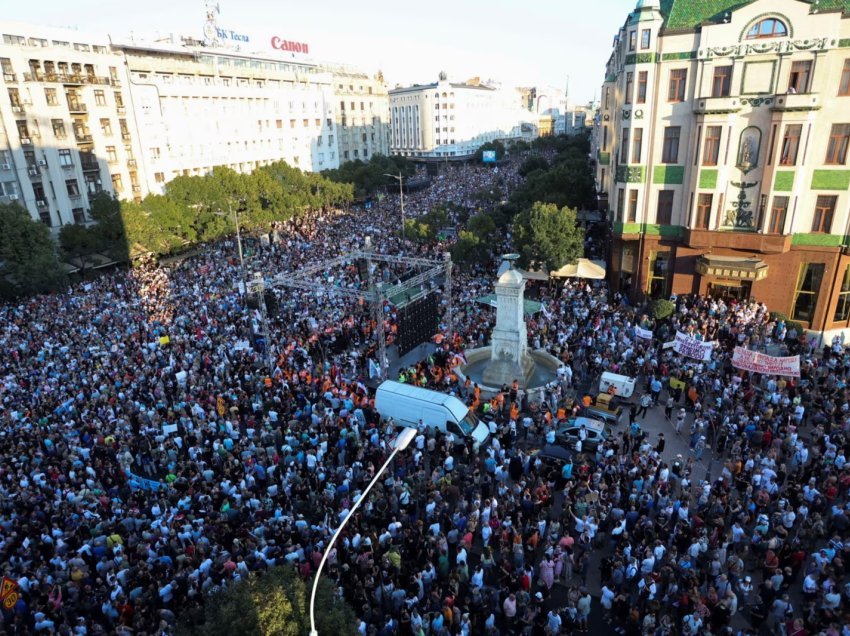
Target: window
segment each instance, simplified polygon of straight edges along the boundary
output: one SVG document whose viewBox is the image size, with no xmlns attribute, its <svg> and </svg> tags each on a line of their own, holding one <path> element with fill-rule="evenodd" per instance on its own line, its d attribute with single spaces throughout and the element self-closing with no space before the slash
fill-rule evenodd
<svg viewBox="0 0 850 636">
<path fill-rule="evenodd" d="M 59 157 L 59 162 L 60 166 L 72 166 L 73 162 L 71 153 L 71 149 L 59 149 L 58 153 Z"/>
<path fill-rule="evenodd" d="M 658 194 L 658 198 L 656 216 L 656 223 L 665 225 L 669 225 L 672 221 L 672 216 L 674 196 L 674 192 L 671 190 L 661 190 Z"/>
<path fill-rule="evenodd" d="M 651 33 L 651 29 L 645 29 L 641 31 L 641 43 L 640 47 L 643 51 L 650 48 Z"/>
<path fill-rule="evenodd" d="M 669 296 L 668 283 L 668 275 L 670 268 L 670 254 L 667 252 L 662 253 L 656 252 L 652 252 L 649 260 L 650 262 L 648 276 L 648 293 L 651 298 L 666 298 Z"/>
<path fill-rule="evenodd" d="M 810 60 L 792 62 L 787 92 L 790 93 L 804 93 L 808 92 L 812 65 L 812 60 Z"/>
<path fill-rule="evenodd" d="M 633 72 L 627 72 L 626 75 L 625 89 L 624 102 L 626 104 L 632 104 L 633 77 Z"/>
<path fill-rule="evenodd" d="M 53 132 L 54 136 L 58 139 L 66 139 L 67 135 L 65 124 L 63 120 L 58 119 L 51 120 Z"/>
<path fill-rule="evenodd" d="M 70 197 L 76 197 L 80 195 L 80 191 L 78 183 L 76 179 L 67 179 L 65 182 L 67 192 Z"/>
<path fill-rule="evenodd" d="M 731 64 L 726 66 L 719 66 L 714 68 L 711 97 L 726 97 L 730 95 L 732 68 Z"/>
<path fill-rule="evenodd" d="M 628 216 L 628 222 L 632 223 L 636 222 L 637 218 L 638 192 L 637 188 L 629 191 Z"/>
<path fill-rule="evenodd" d="M 605 89 L 604 98 L 604 108 L 607 109 L 609 108 L 610 96 L 610 87 L 606 87 Z"/>
<path fill-rule="evenodd" d="M 833 321 L 846 321 L 850 315 L 850 264 L 848 264 L 843 275 L 842 282 L 834 315 Z"/>
<path fill-rule="evenodd" d="M 814 233 L 830 233 L 837 200 L 837 196 L 833 195 L 818 195 L 816 202 L 811 231 Z"/>
<path fill-rule="evenodd" d="M 833 124 L 829 139 L 825 162 L 826 164 L 843 165 L 846 160 L 848 145 L 848 141 L 850 141 L 850 124 Z"/>
<path fill-rule="evenodd" d="M 722 129 L 722 126 L 707 126 L 705 136 L 703 158 L 702 165 L 707 166 L 716 166 L 718 162 Z"/>
<path fill-rule="evenodd" d="M 637 104 L 644 104 L 646 101 L 647 86 L 648 78 L 648 71 L 640 71 L 638 74 L 637 95 L 636 100 Z"/>
<path fill-rule="evenodd" d="M 670 73 L 670 80 L 668 90 L 668 102 L 683 102 L 685 99 L 685 93 L 687 73 L 687 69 L 673 69 Z"/>
<path fill-rule="evenodd" d="M 629 34 L 629 51 L 631 52 L 635 51 L 637 44 L 637 32 L 632 30 Z"/>
<path fill-rule="evenodd" d="M 106 150 L 108 162 L 113 163 L 117 163 L 118 159 L 115 146 L 106 146 Z"/>
<path fill-rule="evenodd" d="M 100 119 L 100 123 L 102 132 L 105 136 L 111 136 L 112 134 L 111 122 L 108 118 Z"/>
<path fill-rule="evenodd" d="M 680 126 L 670 126 L 664 128 L 664 135 L 661 162 L 667 164 L 674 164 L 678 162 L 679 143 L 680 135 Z"/>
<path fill-rule="evenodd" d="M 798 274 L 793 307 L 790 319 L 811 322 L 814 316 L 817 303 L 817 299 L 825 267 L 823 263 L 802 263 Z"/>
<path fill-rule="evenodd" d="M 624 164 L 628 163 L 629 137 L 629 128 L 623 128 L 621 141 L 620 148 L 620 163 Z"/>
<path fill-rule="evenodd" d="M 102 90 L 95 90 L 94 93 L 95 101 L 96 105 L 101 106 L 106 106 L 105 92 Z"/>
<path fill-rule="evenodd" d="M 58 106 L 59 102 L 56 89 L 50 88 L 45 88 L 45 96 L 48 106 Z"/>
<path fill-rule="evenodd" d="M 122 178 L 120 174 L 115 174 L 111 176 L 114 191 L 117 193 L 123 192 L 123 185 Z"/>
<path fill-rule="evenodd" d="M 784 23 L 777 19 L 773 18 L 765 18 L 752 26 L 748 31 L 746 35 L 746 39 L 772 38 L 777 37 L 785 37 L 788 35 L 787 28 Z"/>
<path fill-rule="evenodd" d="M 789 196 L 774 196 L 768 228 L 768 233 L 775 234 L 782 234 L 784 231 L 786 217 L 789 201 Z"/>
<path fill-rule="evenodd" d="M 86 222 L 85 216 L 85 212 L 84 208 L 79 207 L 77 208 L 73 208 L 72 212 L 75 224 L 82 224 Z"/>
<path fill-rule="evenodd" d="M 839 96 L 850 96 L 850 59 L 846 59 L 844 64 L 840 81 L 838 93 Z"/>
<path fill-rule="evenodd" d="M 710 220 L 713 201 L 713 194 L 709 193 L 700 193 L 697 198 L 696 217 L 694 223 L 694 229 L 708 230 L 710 226 Z"/>
<path fill-rule="evenodd" d="M 622 223 L 623 218 L 625 199 L 625 190 L 622 188 L 618 189 L 617 206 L 617 221 Z"/>
<path fill-rule="evenodd" d="M 801 136 L 802 124 L 790 124 L 786 126 L 781 151 L 779 165 L 791 166 L 796 165 Z"/>
<path fill-rule="evenodd" d="M 643 128 L 637 128 L 633 130 L 632 153 L 632 163 L 640 163 L 642 156 L 642 136 Z"/>
<path fill-rule="evenodd" d="M 124 106 L 123 98 L 121 92 L 116 91 L 115 93 L 114 91 L 114 97 L 115 103 L 117 108 L 123 108 Z"/>
</svg>

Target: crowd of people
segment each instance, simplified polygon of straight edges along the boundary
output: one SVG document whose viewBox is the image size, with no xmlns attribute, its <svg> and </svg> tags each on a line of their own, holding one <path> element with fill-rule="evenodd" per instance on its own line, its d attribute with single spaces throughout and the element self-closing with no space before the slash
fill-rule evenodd
<svg viewBox="0 0 850 636">
<path fill-rule="evenodd" d="M 345 529 L 323 571 L 356 612 L 358 634 L 554 634 L 586 631 L 593 625 L 631 635 L 762 633 L 849 635 L 850 588 L 845 564 L 850 548 L 848 372 L 850 355 L 840 343 L 818 350 L 756 302 L 730 303 L 699 297 L 679 298 L 673 319 L 658 323 L 585 281 L 544 285 L 537 292 L 545 310 L 529 319 L 531 346 L 549 350 L 569 369 L 535 405 L 511 386 L 495 401 L 481 400 L 493 437 L 480 448 L 422 429 Z M 278 292 L 280 312 L 270 320 L 270 351 L 254 350 L 257 314 L 245 305 L 239 283 L 247 277 L 226 241 L 166 267 L 152 263 L 87 282 L 67 292 L 0 306 L 0 550 L 2 575 L 14 582 L 18 602 L 2 611 L 2 631 L 8 634 L 172 634 L 177 622 L 241 579 L 275 566 L 291 567 L 307 580 L 314 575 L 331 535 L 385 459 L 393 430 L 376 413 L 364 372 L 375 323 L 360 302 L 322 289 L 363 285 L 354 263 L 316 274 L 316 290 Z M 273 276 L 359 248 L 368 233 L 377 251 L 437 258 L 446 245 L 402 243 L 398 235 L 398 201 L 390 196 L 369 210 L 338 210 L 284 224 L 251 251 L 249 267 Z M 665 436 L 648 436 L 635 418 L 591 453 L 580 453 L 569 463 L 552 463 L 536 453 L 576 404 L 576 387 L 588 387 L 605 370 L 637 376 L 650 397 L 644 416 L 670 419 L 668 437 L 691 435 L 706 448 L 702 456 L 671 457 Z M 463 349 L 487 342 L 495 315 L 472 302 L 493 280 L 484 267 L 455 272 L 455 333 L 444 333 L 436 353 L 404 372 L 405 380 L 456 393 L 472 404 L 480 398 L 451 371 Z M 452 168 L 428 188 L 405 197 L 406 213 L 422 214 L 439 201 L 470 205 L 476 191 L 516 187 L 516 164 L 493 168 L 469 165 Z M 761 377 L 740 372 L 730 365 L 733 345 L 802 355 L 800 378 Z M 660 347 L 677 330 L 718 344 L 710 362 L 692 361 Z M 637 327 L 654 332 L 654 339 L 639 339 Z"/>
</svg>

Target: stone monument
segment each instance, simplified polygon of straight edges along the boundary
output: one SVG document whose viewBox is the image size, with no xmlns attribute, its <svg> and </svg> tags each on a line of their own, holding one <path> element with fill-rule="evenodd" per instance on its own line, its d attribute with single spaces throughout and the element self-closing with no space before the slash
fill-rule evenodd
<svg viewBox="0 0 850 636">
<path fill-rule="evenodd" d="M 509 263 L 509 268 L 498 279 L 495 285 L 495 292 L 497 299 L 496 316 L 496 324 L 491 337 L 490 360 L 484 368 L 481 376 L 483 383 L 491 387 L 510 386 L 515 379 L 525 389 L 534 369 L 535 363 L 527 350 L 527 333 L 524 312 L 524 292 L 526 282 L 521 272 L 515 269 L 513 263 L 519 256 L 515 254 L 508 254 L 503 259 Z"/>
</svg>

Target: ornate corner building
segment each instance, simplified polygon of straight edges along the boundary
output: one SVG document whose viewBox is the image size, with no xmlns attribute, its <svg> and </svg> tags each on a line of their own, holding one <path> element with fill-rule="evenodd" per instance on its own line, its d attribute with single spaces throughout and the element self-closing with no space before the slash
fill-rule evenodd
<svg viewBox="0 0 850 636">
<path fill-rule="evenodd" d="M 598 194 L 615 227 L 609 277 L 612 287 L 638 299 L 692 293 L 739 299 L 754 298 L 814 331 L 830 333 L 850 329 L 850 75 L 850 0 L 713 0 L 640 0 L 616 36 L 607 66 L 593 134 Z"/>
</svg>

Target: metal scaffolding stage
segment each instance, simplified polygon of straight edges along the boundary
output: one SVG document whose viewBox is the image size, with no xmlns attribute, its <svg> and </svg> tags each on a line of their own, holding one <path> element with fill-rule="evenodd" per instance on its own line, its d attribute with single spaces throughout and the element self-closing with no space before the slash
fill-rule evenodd
<svg viewBox="0 0 850 636">
<path fill-rule="evenodd" d="M 442 282 L 446 304 L 445 321 L 450 335 L 453 330 L 452 301 L 452 263 L 450 253 L 444 252 L 442 260 L 374 253 L 367 238 L 366 248 L 325 261 L 321 261 L 293 272 L 278 275 L 266 281 L 266 287 L 281 287 L 341 296 L 369 302 L 376 326 L 375 335 L 377 342 L 381 380 L 386 379 L 388 363 L 386 353 L 386 339 L 382 308 L 386 300 L 404 297 L 402 303 L 409 302 L 426 292 L 421 291 L 424 284 Z M 317 275 L 358 261 L 366 263 L 368 278 L 366 289 L 341 287 L 316 281 Z M 375 270 L 380 263 L 403 265 L 420 270 L 408 279 L 393 285 L 379 285 L 376 281 Z M 417 292 L 410 296 L 413 289 Z"/>
</svg>

